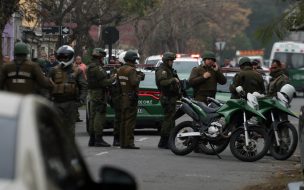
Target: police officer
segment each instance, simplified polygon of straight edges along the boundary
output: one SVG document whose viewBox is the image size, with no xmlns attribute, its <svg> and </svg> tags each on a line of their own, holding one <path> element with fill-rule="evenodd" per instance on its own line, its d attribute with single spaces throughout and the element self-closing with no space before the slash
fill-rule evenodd
<svg viewBox="0 0 304 190">
<path fill-rule="evenodd" d="M 115 81 L 111 87 L 110 88 L 110 96 L 111 96 L 110 100 L 110 104 L 112 108 L 113 108 L 115 113 L 114 124 L 114 128 L 113 133 L 114 137 L 113 142 L 113 146 L 120 146 L 120 138 L 121 118 L 121 99 L 122 95 L 121 88 L 119 81 Z M 116 60 L 115 65 L 113 68 L 110 73 L 113 75 L 113 74 L 117 74 L 123 64 L 125 64 L 124 57 L 126 53 L 127 52 L 123 52 L 119 54 L 118 57 L 117 62 Z"/>
<path fill-rule="evenodd" d="M 80 69 L 73 67 L 74 57 L 74 49 L 67 45 L 62 45 L 56 52 L 56 57 L 60 64 L 54 67 L 49 73 L 49 76 L 53 83 L 54 87 L 50 94 L 51 94 L 51 99 L 54 103 L 60 115 L 61 115 L 68 134 L 74 141 L 75 133 L 75 127 L 76 117 L 78 106 L 78 102 L 84 105 L 85 101 L 87 92 L 87 84 Z"/>
<path fill-rule="evenodd" d="M 100 48 L 95 48 L 92 53 L 92 60 L 87 69 L 87 77 L 89 93 L 90 101 L 90 111 L 89 120 L 90 118 L 89 127 L 90 138 L 89 141 L 88 146 L 105 147 L 110 147 L 110 144 L 104 141 L 102 135 L 103 129 L 105 125 L 106 119 L 107 95 L 107 89 L 115 80 L 114 75 L 109 78 L 106 72 L 102 67 L 104 58 L 106 56 L 106 52 Z"/>
<path fill-rule="evenodd" d="M 162 59 L 163 62 L 155 72 L 155 76 L 156 84 L 161 92 L 160 101 L 164 111 L 164 117 L 163 122 L 161 128 L 160 140 L 157 147 L 167 149 L 168 147 L 168 142 L 171 129 L 174 127 L 175 123 L 174 117 L 175 113 L 177 99 L 180 97 L 180 82 L 177 75 L 176 71 L 172 68 L 173 62 L 176 58 L 176 54 L 171 52 L 164 52 Z"/>
<path fill-rule="evenodd" d="M 270 75 L 272 78 L 270 79 L 267 92 L 268 92 L 267 95 L 272 97 L 276 96 L 277 92 L 279 92 L 282 87 L 289 82 L 288 79 L 288 77 L 284 74 L 284 70 L 283 70 L 281 62 L 278 60 L 274 59 L 272 62 L 270 69 Z"/>
<path fill-rule="evenodd" d="M 53 86 L 49 79 L 44 76 L 39 66 L 39 65 L 33 63 L 26 58 L 29 52 L 28 48 L 26 44 L 21 42 L 15 44 L 14 50 L 14 54 L 15 58 L 14 58 L 13 62 L 3 65 L 0 76 L 0 88 L 9 91 L 22 94 L 30 94 L 38 92 L 38 88 L 44 88 L 49 89 Z"/>
<path fill-rule="evenodd" d="M 236 91 L 236 87 L 241 86 L 242 86 L 245 92 L 245 94 L 249 93 L 258 92 L 262 94 L 265 94 L 265 90 L 264 81 L 262 75 L 257 72 L 253 69 L 251 60 L 247 57 L 243 57 L 239 60 L 239 64 L 241 71 L 234 76 L 233 81 L 229 88 L 231 93 L 232 93 L 231 98 L 240 98 L 240 97 Z"/>
<path fill-rule="evenodd" d="M 207 97 L 212 97 L 214 98 L 216 93 L 217 87 L 217 83 L 221 84 L 225 84 L 227 80 L 220 70 L 219 66 L 216 62 L 216 58 L 214 53 L 210 51 L 205 51 L 202 57 L 203 57 L 204 64 L 202 64 L 199 66 L 192 69 L 189 79 L 189 84 L 193 87 L 194 93 L 194 98 L 195 100 L 207 103 Z"/>
<path fill-rule="evenodd" d="M 120 68 L 118 72 L 118 76 L 121 88 L 122 95 L 121 100 L 121 122 L 122 120 L 120 131 L 120 147 L 124 149 L 139 149 L 139 147 L 136 147 L 134 143 L 134 129 L 136 124 L 136 120 L 138 104 L 138 90 L 140 81 L 144 79 L 144 73 L 136 71 L 135 64 L 139 57 L 137 53 L 132 51 L 127 51 L 124 57 L 125 64 Z"/>
</svg>

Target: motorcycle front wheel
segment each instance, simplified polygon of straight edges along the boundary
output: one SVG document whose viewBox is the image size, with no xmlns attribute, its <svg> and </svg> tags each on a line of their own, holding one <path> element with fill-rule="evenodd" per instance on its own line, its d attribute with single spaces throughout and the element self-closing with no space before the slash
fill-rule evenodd
<svg viewBox="0 0 304 190">
<path fill-rule="evenodd" d="M 172 152 L 177 155 L 186 155 L 192 152 L 197 145 L 199 137 L 198 136 L 184 137 L 178 137 L 178 134 L 182 133 L 191 132 L 197 132 L 191 121 L 184 121 L 177 125 L 172 131 L 169 138 L 169 146 Z"/>
<path fill-rule="evenodd" d="M 278 147 L 276 140 L 276 138 L 273 130 L 270 134 L 271 136 L 271 144 L 269 149 L 271 154 L 275 159 L 280 160 L 285 160 L 289 158 L 293 154 L 296 149 L 298 141 L 298 136 L 296 128 L 290 123 L 288 122 L 289 123 L 284 123 L 278 126 L 278 135 L 280 144 Z"/>
<path fill-rule="evenodd" d="M 244 128 L 241 128 L 233 133 L 230 139 L 230 148 L 233 155 L 238 159 L 242 161 L 251 162 L 257 161 L 258 160 L 264 157 L 268 150 L 270 145 L 270 139 L 265 130 L 259 127 L 255 127 L 249 126 L 248 129 L 248 146 L 246 146 L 245 139 L 245 133 Z"/>
</svg>

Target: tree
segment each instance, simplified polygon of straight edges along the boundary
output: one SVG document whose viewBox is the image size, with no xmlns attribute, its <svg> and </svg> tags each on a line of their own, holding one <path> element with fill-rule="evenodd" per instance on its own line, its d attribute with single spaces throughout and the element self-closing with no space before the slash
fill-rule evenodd
<svg viewBox="0 0 304 190">
<path fill-rule="evenodd" d="M 304 1 L 292 0 L 286 1 L 288 0 L 282 0 L 282 2 L 284 2 L 288 3 L 288 6 L 283 13 L 278 16 L 270 21 L 268 24 L 263 25 L 263 26 L 258 28 L 255 33 L 256 37 L 264 44 L 269 44 L 274 37 L 280 39 L 281 41 L 285 37 L 292 31 L 299 31 L 304 30 Z"/>
</svg>

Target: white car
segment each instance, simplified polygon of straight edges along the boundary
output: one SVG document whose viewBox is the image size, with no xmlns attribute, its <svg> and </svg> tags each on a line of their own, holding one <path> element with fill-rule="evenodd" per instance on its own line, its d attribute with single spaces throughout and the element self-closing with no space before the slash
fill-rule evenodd
<svg viewBox="0 0 304 190">
<path fill-rule="evenodd" d="M 105 190 L 117 187 L 127 187 L 132 189 L 136 189 L 136 184 L 134 178 L 125 172 L 118 169 L 107 167 L 101 171 L 102 182 L 94 182 L 91 177 L 83 160 L 73 140 L 69 139 L 65 132 L 65 128 L 51 103 L 46 100 L 33 95 L 23 96 L 10 93 L 0 92 L 0 137 L 1 141 L 0 146 L 0 190 L 55 190 L 72 189 L 76 190 L 95 189 Z"/>
<path fill-rule="evenodd" d="M 162 59 L 162 55 L 153 55 L 148 57 L 147 57 L 144 62 L 144 64 L 156 65 L 158 62 L 158 61 Z"/>
</svg>

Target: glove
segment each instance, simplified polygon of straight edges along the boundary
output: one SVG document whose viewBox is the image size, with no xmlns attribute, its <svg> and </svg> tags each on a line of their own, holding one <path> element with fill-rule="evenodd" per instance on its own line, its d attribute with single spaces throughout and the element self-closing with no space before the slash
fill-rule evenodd
<svg viewBox="0 0 304 190">
<path fill-rule="evenodd" d="M 145 78 L 145 74 L 142 72 L 141 71 L 137 71 L 137 75 L 139 76 L 141 81 L 143 81 Z"/>
</svg>

